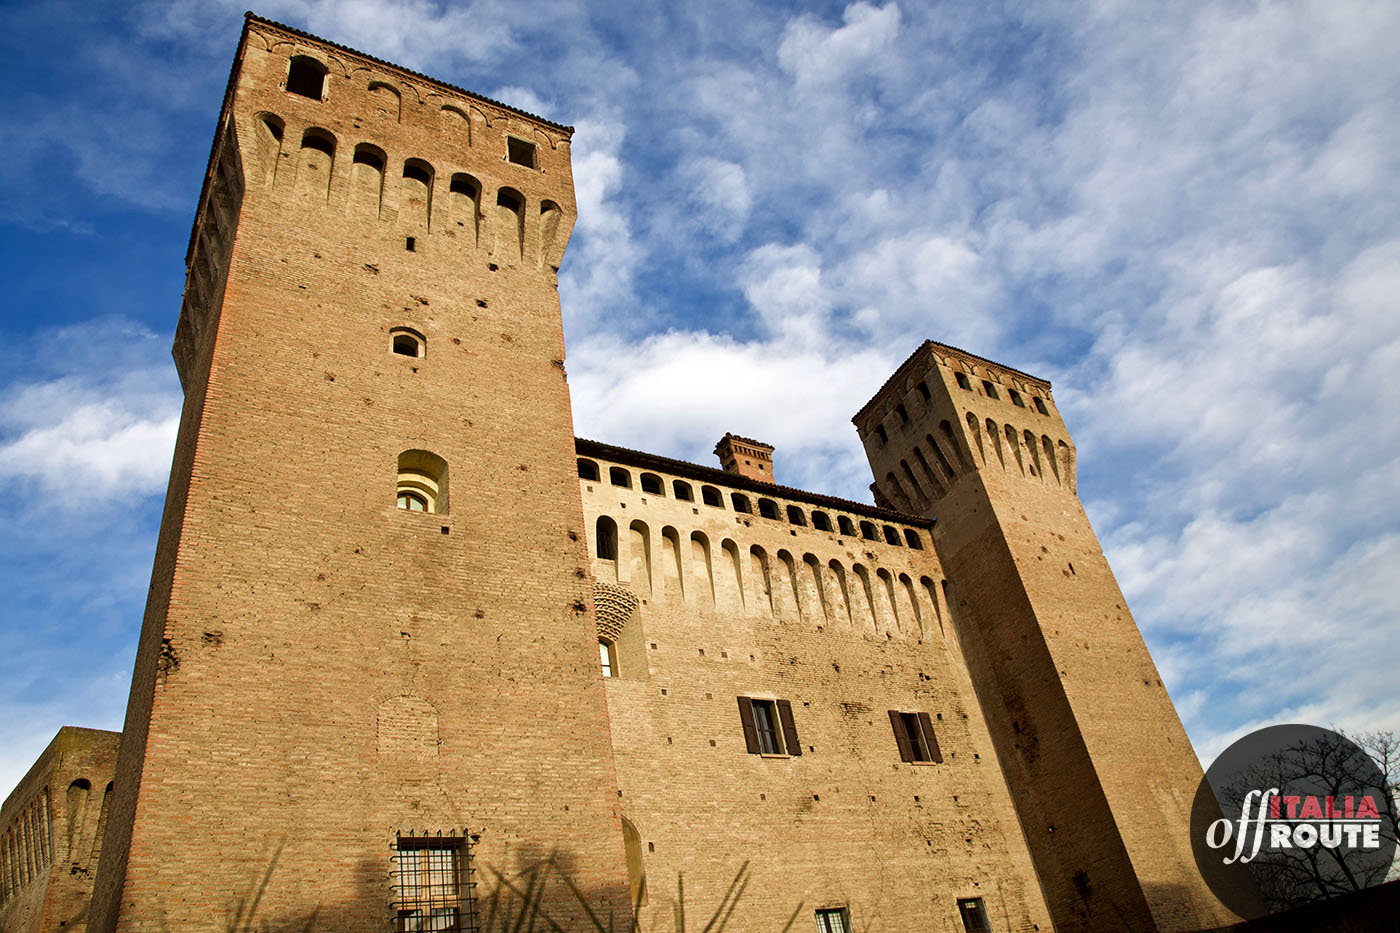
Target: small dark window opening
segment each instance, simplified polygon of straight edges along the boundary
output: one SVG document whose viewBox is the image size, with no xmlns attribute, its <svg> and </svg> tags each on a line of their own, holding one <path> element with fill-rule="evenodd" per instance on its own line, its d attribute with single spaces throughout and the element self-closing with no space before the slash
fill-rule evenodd
<svg viewBox="0 0 1400 933">
<path fill-rule="evenodd" d="M 789 505 L 786 509 L 788 523 L 805 527 L 807 523 L 805 515 L 800 507 L 793 505 Z"/>
<path fill-rule="evenodd" d="M 416 357 L 421 356 L 421 345 L 418 339 L 412 334 L 400 332 L 393 335 L 392 350 L 394 354 Z"/>
<path fill-rule="evenodd" d="M 738 493 L 731 493 L 731 500 L 734 511 L 738 512 L 751 514 L 752 511 L 750 503 L 747 497 Z"/>
<path fill-rule="evenodd" d="M 917 387 L 918 390 L 923 400 L 928 402 L 931 398 L 931 394 L 926 382 L 920 382 Z"/>
<path fill-rule="evenodd" d="M 431 177 L 428 171 L 422 167 L 416 164 L 406 163 L 403 172 L 403 177 L 415 180 L 427 185 L 431 183 Z"/>
<path fill-rule="evenodd" d="M 353 154 L 352 162 L 355 164 L 362 164 L 370 166 L 382 172 L 384 167 L 384 158 L 372 149 L 362 145 L 356 147 Z"/>
<path fill-rule="evenodd" d="M 465 194 L 473 199 L 477 198 L 479 193 L 475 184 L 465 175 L 459 173 L 452 176 L 449 187 L 450 192 L 454 193 Z"/>
<path fill-rule="evenodd" d="M 686 501 L 694 501 L 692 487 L 684 481 L 677 480 L 673 482 L 673 495 L 677 500 Z"/>
<path fill-rule="evenodd" d="M 837 524 L 840 533 L 845 535 L 856 536 L 856 531 L 855 526 L 851 519 L 845 516 L 839 516 Z"/>
<path fill-rule="evenodd" d="M 905 529 L 904 534 L 907 545 L 912 549 L 919 550 L 923 549 L 918 533 L 912 529 Z"/>
<path fill-rule="evenodd" d="M 302 145 L 303 149 L 309 148 L 323 153 L 334 158 L 335 143 L 328 136 L 322 135 L 322 131 L 308 130 L 303 136 Z"/>
<path fill-rule="evenodd" d="M 762 498 L 758 500 L 759 513 L 762 517 L 775 520 L 779 518 L 778 506 L 771 499 Z"/>
<path fill-rule="evenodd" d="M 272 138 L 279 142 L 283 139 L 283 125 L 281 120 L 272 115 L 264 115 L 262 121 Z"/>
<path fill-rule="evenodd" d="M 1036 396 L 1032 398 L 1036 409 L 1040 414 L 1045 415 L 1049 414 L 1048 410 L 1043 400 L 1040 397 Z"/>
<path fill-rule="evenodd" d="M 578 475 L 582 479 L 596 481 L 600 480 L 599 468 L 596 462 L 587 459 L 579 458 L 577 462 Z"/>
<path fill-rule="evenodd" d="M 959 387 L 965 390 L 971 390 L 970 380 L 966 374 L 961 372 L 955 372 L 955 379 Z"/>
<path fill-rule="evenodd" d="M 876 427 L 876 433 L 881 443 L 884 444 L 888 443 L 888 438 L 887 433 L 883 426 L 881 425 Z"/>
<path fill-rule="evenodd" d="M 1009 389 L 1008 392 L 1010 399 L 1015 406 L 1025 408 L 1024 402 L 1018 391 L 1014 389 Z"/>
<path fill-rule="evenodd" d="M 626 470 L 619 467 L 612 467 L 609 471 L 611 485 L 631 489 L 631 480 L 630 473 Z"/>
<path fill-rule="evenodd" d="M 833 530 L 829 516 L 825 512 L 816 511 L 812 513 L 812 526 L 818 530 L 829 532 Z"/>
<path fill-rule="evenodd" d="M 702 502 L 708 506 L 718 507 L 723 508 L 723 501 L 721 493 L 716 487 L 708 486 L 702 486 Z"/>
<path fill-rule="evenodd" d="M 508 137 L 507 144 L 507 157 L 510 162 L 531 168 L 536 168 L 536 146 L 532 143 L 512 137 Z"/>
<path fill-rule="evenodd" d="M 958 900 L 958 908 L 966 933 L 986 933 L 991 929 L 987 917 L 982 898 L 965 898 Z"/>
<path fill-rule="evenodd" d="M 304 56 L 294 56 L 290 62 L 286 87 L 287 92 L 319 101 L 323 99 L 325 78 L 327 71 L 326 66 L 312 58 Z"/>
<path fill-rule="evenodd" d="M 879 534 L 875 525 L 868 521 L 860 521 L 860 529 L 862 538 L 873 541 L 879 541 Z"/>
<path fill-rule="evenodd" d="M 609 516 L 600 516 L 596 523 L 596 538 L 595 545 L 597 558 L 605 560 L 617 560 L 617 525 Z"/>
<path fill-rule="evenodd" d="M 406 237 L 406 251 L 416 251 L 416 239 L 413 237 Z"/>
<path fill-rule="evenodd" d="M 895 546 L 901 546 L 902 543 L 898 531 L 894 528 L 890 526 L 884 526 L 883 531 L 886 542 Z"/>
<path fill-rule="evenodd" d="M 523 210 L 523 205 L 520 199 L 514 195 L 502 189 L 498 194 L 497 203 L 498 205 L 518 214 Z"/>
<path fill-rule="evenodd" d="M 654 474 L 648 473 L 643 473 L 640 477 L 640 487 L 642 492 L 657 495 L 664 495 L 664 486 L 660 477 Z"/>
<path fill-rule="evenodd" d="M 999 396 L 993 383 L 988 380 L 983 380 L 982 384 L 987 397 L 994 399 L 999 399 Z"/>
<path fill-rule="evenodd" d="M 901 403 L 896 406 L 895 410 L 900 419 L 902 424 L 907 424 L 910 420 L 904 405 Z"/>
</svg>

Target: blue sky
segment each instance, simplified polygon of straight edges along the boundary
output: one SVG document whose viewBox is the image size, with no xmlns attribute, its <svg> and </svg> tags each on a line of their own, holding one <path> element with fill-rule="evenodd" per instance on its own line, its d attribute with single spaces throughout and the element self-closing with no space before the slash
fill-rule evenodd
<svg viewBox="0 0 1400 933">
<path fill-rule="evenodd" d="M 1400 55 L 1400 7 L 1392 2 L 1119 2 L 806 4 L 436 3 L 425 0 L 270 0 L 256 12 L 577 127 L 573 152 L 580 216 L 560 279 L 578 434 L 701 462 L 726 429 L 774 442 L 782 482 L 867 501 L 869 476 L 849 418 L 923 337 L 943 340 L 1050 379 L 1079 451 L 1080 493 L 1198 752 L 1207 762 L 1237 734 L 1260 725 L 1299 720 L 1357 730 L 1400 728 L 1400 572 Z M 169 351 L 183 284 L 183 255 L 218 108 L 247 0 L 114 4 L 13 0 L 0 7 L 0 152 L 0 586 L 0 786 L 11 787 L 61 724 L 120 728 L 181 398 Z"/>
</svg>

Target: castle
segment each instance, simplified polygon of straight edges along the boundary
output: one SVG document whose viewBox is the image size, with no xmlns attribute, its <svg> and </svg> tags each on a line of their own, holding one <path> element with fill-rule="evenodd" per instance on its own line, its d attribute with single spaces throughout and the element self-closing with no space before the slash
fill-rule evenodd
<svg viewBox="0 0 1400 933">
<path fill-rule="evenodd" d="M 923 342 L 853 418 L 873 470 L 875 506 L 778 485 L 771 446 L 732 434 L 719 440 L 720 470 L 573 436 L 556 277 L 575 216 L 568 128 L 250 14 L 236 55 L 187 255 L 188 277 L 172 350 L 186 396 L 123 733 L 64 728 L 0 811 L 0 930 L 376 930 L 631 929 L 758 931 L 1198 930 L 1231 922 L 1196 872 L 1186 828 L 1201 769 L 1077 498 L 1074 449 L 1046 381 L 944 344 Z"/>
</svg>

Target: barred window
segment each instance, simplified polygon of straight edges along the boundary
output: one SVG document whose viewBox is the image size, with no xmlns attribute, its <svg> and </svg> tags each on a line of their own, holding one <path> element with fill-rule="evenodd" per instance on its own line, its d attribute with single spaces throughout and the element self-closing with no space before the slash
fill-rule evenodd
<svg viewBox="0 0 1400 933">
<path fill-rule="evenodd" d="M 395 839 L 395 930 L 399 933 L 423 933 L 427 931 L 457 931 L 463 933 L 476 930 L 472 909 L 468 839 L 457 836 L 399 836 Z"/>
<path fill-rule="evenodd" d="M 846 908 L 828 908 L 816 910 L 817 925 L 819 933 L 847 933 L 850 929 L 849 914 Z"/>
</svg>

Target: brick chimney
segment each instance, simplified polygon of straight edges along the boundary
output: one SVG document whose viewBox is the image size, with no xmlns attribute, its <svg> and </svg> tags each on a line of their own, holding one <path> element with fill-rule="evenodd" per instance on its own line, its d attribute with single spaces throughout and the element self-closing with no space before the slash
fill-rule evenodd
<svg viewBox="0 0 1400 933">
<path fill-rule="evenodd" d="M 774 483 L 772 455 L 774 448 L 762 442 L 741 436 L 726 433 L 716 446 L 714 452 L 719 457 L 723 470 L 768 483 Z"/>
</svg>

